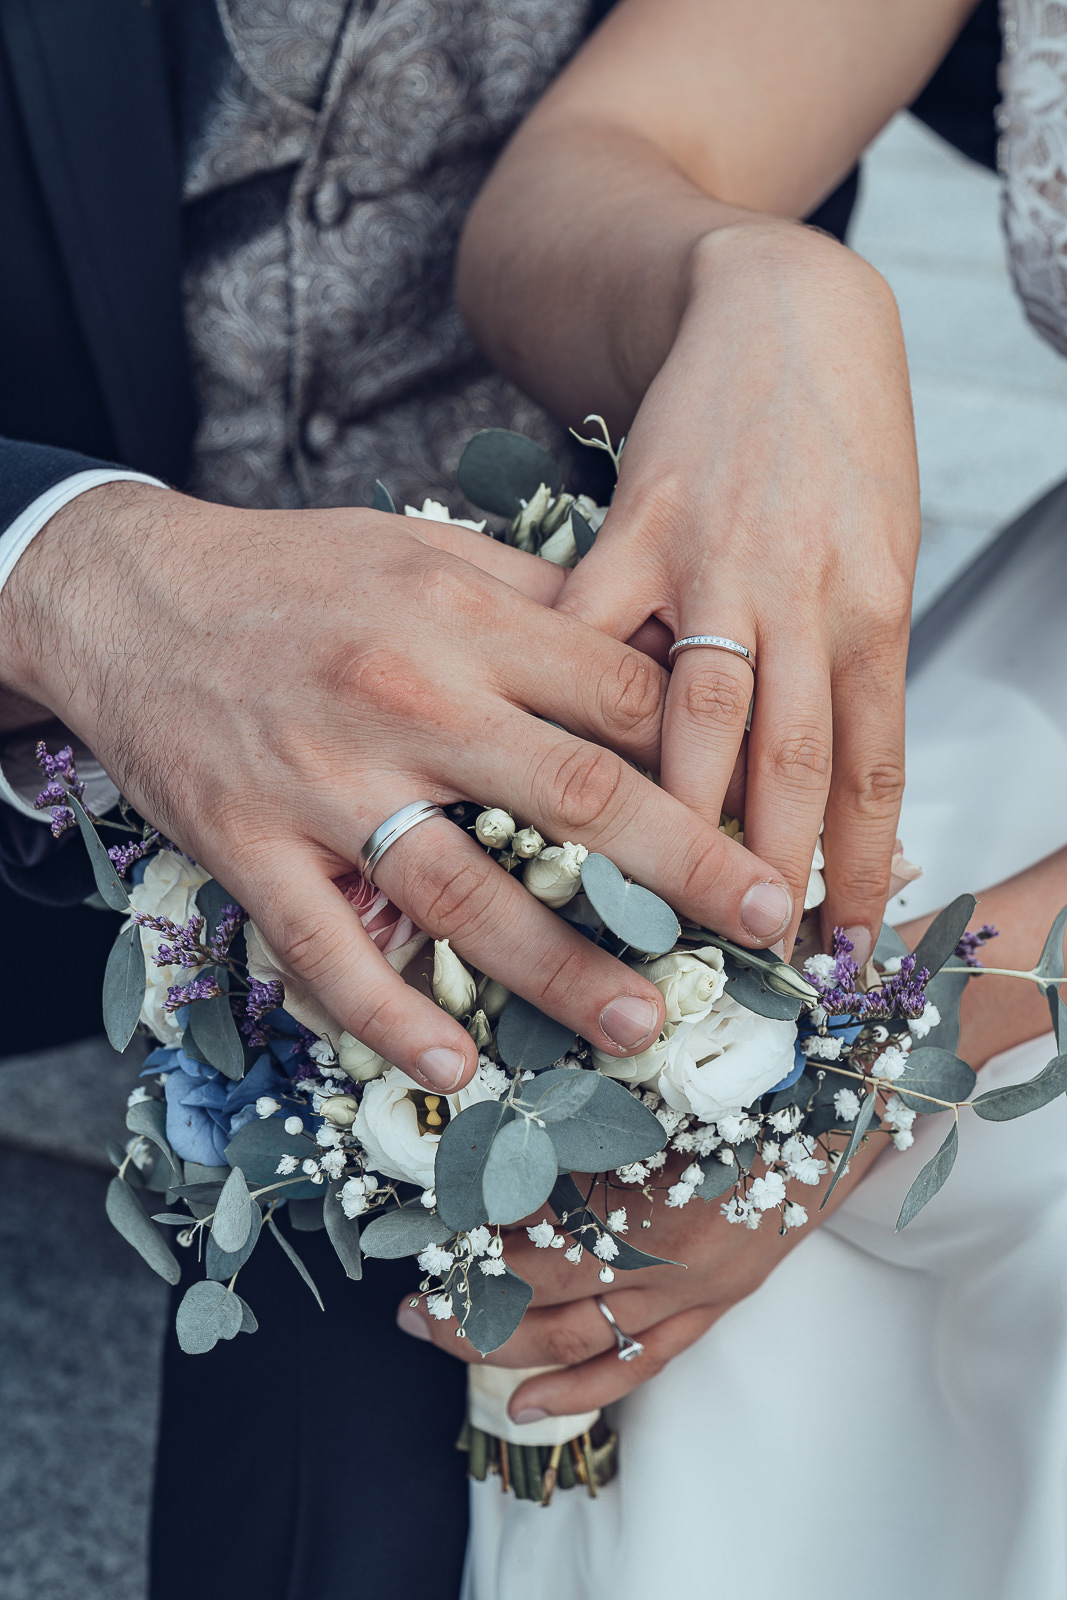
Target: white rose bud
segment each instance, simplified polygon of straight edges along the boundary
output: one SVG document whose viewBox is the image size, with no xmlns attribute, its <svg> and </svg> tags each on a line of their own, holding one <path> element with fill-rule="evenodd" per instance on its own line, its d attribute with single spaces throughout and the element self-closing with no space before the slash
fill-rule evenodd
<svg viewBox="0 0 1067 1600">
<path fill-rule="evenodd" d="M 545 846 L 545 840 L 535 828 L 528 827 L 515 834 L 512 843 L 512 848 L 516 856 L 524 860 L 532 859 L 541 853 Z"/>
<path fill-rule="evenodd" d="M 505 849 L 515 835 L 516 825 L 512 817 L 505 811 L 499 808 L 491 808 L 481 812 L 475 821 L 475 833 L 480 843 L 491 849 Z"/>
<path fill-rule="evenodd" d="M 448 940 L 436 940 L 434 948 L 434 965 L 432 983 L 432 990 L 435 1000 L 454 1017 L 458 1018 L 469 1013 L 474 1006 L 476 995 L 476 986 L 472 976 L 452 950 Z"/>
<path fill-rule="evenodd" d="M 495 980 L 490 980 L 482 991 L 480 999 L 480 1008 L 483 1014 L 490 1020 L 495 1020 L 501 1013 L 512 992 Z"/>
<path fill-rule="evenodd" d="M 331 1097 L 323 1102 L 322 1115 L 333 1127 L 347 1128 L 352 1125 L 358 1112 L 359 1102 L 353 1095 L 342 1094 Z"/>
<path fill-rule="evenodd" d="M 589 853 L 586 847 L 567 842 L 562 846 L 549 846 L 527 864 L 522 878 L 528 891 L 545 904 L 554 909 L 564 906 L 578 893 L 581 883 L 581 865 Z"/>
<path fill-rule="evenodd" d="M 380 1076 L 391 1065 L 382 1056 L 344 1030 L 339 1036 L 336 1068 L 357 1082 L 367 1082 Z"/>
</svg>

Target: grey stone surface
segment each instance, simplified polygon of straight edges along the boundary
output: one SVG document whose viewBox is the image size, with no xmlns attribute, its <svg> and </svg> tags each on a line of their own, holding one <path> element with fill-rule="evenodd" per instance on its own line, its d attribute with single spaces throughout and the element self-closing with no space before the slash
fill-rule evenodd
<svg viewBox="0 0 1067 1600">
<path fill-rule="evenodd" d="M 113 1231 L 104 1214 L 105 1175 L 47 1157 L 0 1148 L 0 1180 L 5 1200 L 0 1212 L 0 1600 L 144 1600 L 146 1523 L 156 1424 L 159 1356 L 167 1301 L 166 1287 Z"/>
<path fill-rule="evenodd" d="M 146 1047 L 142 1040 L 135 1040 L 123 1055 L 118 1055 L 102 1036 L 0 1061 L 0 1144 L 11 1145 L 102 1168 L 107 1167 L 106 1144 L 110 1137 L 125 1143 L 125 1107 L 128 1094 L 135 1085 Z"/>
</svg>

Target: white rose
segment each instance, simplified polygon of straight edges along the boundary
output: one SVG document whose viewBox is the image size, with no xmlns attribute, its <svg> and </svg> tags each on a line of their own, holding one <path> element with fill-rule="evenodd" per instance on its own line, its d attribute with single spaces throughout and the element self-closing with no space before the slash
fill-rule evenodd
<svg viewBox="0 0 1067 1600">
<path fill-rule="evenodd" d="M 434 999 L 452 1016 L 458 1018 L 468 1014 L 474 1006 L 476 995 L 476 984 L 471 974 L 451 949 L 449 940 L 435 940 L 432 988 Z"/>
<path fill-rule="evenodd" d="M 338 1038 L 336 1067 L 352 1079 L 359 1082 L 367 1082 L 379 1076 L 392 1065 L 383 1057 L 344 1029 Z"/>
<path fill-rule="evenodd" d="M 433 1187 L 435 1155 L 440 1136 L 438 1132 L 421 1132 L 418 1123 L 418 1106 L 411 1093 L 424 1094 L 423 1090 L 399 1068 L 392 1067 L 383 1076 L 366 1085 L 353 1130 L 367 1154 L 369 1165 L 387 1177 L 414 1183 L 425 1190 Z M 479 1101 L 496 1099 L 479 1071 L 465 1088 L 446 1098 L 452 1115 Z"/>
<path fill-rule="evenodd" d="M 769 1019 L 748 1010 L 723 993 L 706 1017 L 681 1021 L 674 1030 L 668 1043 L 667 1060 L 656 1086 L 667 1104 L 678 1110 L 696 1115 L 701 1121 L 712 1122 L 751 1105 L 793 1069 L 796 1032 L 794 1023 Z"/>
<path fill-rule="evenodd" d="M 692 951 L 671 953 L 648 963 L 643 963 L 635 969 L 655 985 L 665 998 L 667 1024 L 705 1016 L 724 992 L 726 979 L 722 952 L 713 945 Z"/>
<path fill-rule="evenodd" d="M 196 893 L 211 875 L 178 852 L 164 850 L 150 858 L 142 882 L 130 889 L 130 904 L 136 911 L 155 917 L 165 917 L 179 925 L 185 925 L 194 914 Z M 168 988 L 193 975 L 179 966 L 155 966 L 153 958 L 161 943 L 167 942 L 165 935 L 142 928 L 141 937 L 146 960 L 146 990 L 140 1019 L 164 1045 L 172 1046 L 181 1043 L 183 1030 L 173 1014 L 164 1010 Z"/>
<path fill-rule="evenodd" d="M 424 499 L 421 510 L 406 504 L 404 508 L 404 515 L 466 527 L 475 531 L 483 532 L 486 525 L 485 519 L 478 521 L 453 517 L 443 504 L 428 497 Z"/>
<path fill-rule="evenodd" d="M 524 870 L 523 881 L 528 891 L 545 904 L 554 909 L 564 906 L 579 892 L 581 867 L 589 852 L 586 847 L 568 842 L 561 846 L 549 846 L 528 863 Z"/>
<path fill-rule="evenodd" d="M 475 821 L 475 834 L 480 843 L 488 848 L 497 849 L 504 849 L 515 835 L 516 825 L 509 813 L 500 808 L 490 808 L 481 812 Z"/>
<path fill-rule="evenodd" d="M 641 1085 L 654 1080 L 666 1065 L 669 1058 L 670 1040 L 676 1026 L 668 1023 L 658 1038 L 644 1051 L 639 1054 L 621 1058 L 613 1056 L 594 1048 L 592 1052 L 593 1062 L 597 1069 L 605 1075 L 631 1085 Z"/>
</svg>

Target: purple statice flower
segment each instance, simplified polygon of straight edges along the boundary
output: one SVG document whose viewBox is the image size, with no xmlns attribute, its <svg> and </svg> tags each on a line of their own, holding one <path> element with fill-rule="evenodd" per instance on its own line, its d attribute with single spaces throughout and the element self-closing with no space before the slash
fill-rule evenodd
<svg viewBox="0 0 1067 1600">
<path fill-rule="evenodd" d="M 174 985 L 169 987 L 163 1009 L 169 1013 L 177 1012 L 185 1005 L 196 1001 L 217 998 L 223 991 L 215 974 L 205 974 L 184 985 Z"/>
<path fill-rule="evenodd" d="M 218 925 L 209 942 L 209 948 L 214 959 L 220 962 L 225 961 L 234 937 L 247 918 L 242 908 L 235 903 L 230 902 L 223 907 Z"/>
<path fill-rule="evenodd" d="M 985 924 L 976 931 L 965 931 L 958 942 L 954 954 L 968 966 L 980 970 L 984 964 L 978 957 L 978 951 L 984 943 L 999 935 L 999 930 L 991 924 Z"/>
<path fill-rule="evenodd" d="M 265 982 L 250 978 L 250 987 L 245 1003 L 246 1018 L 253 1024 L 258 1024 L 266 1014 L 280 1007 L 284 997 L 284 989 L 281 980 Z"/>
<path fill-rule="evenodd" d="M 910 1018 L 919 1018 L 927 1005 L 925 987 L 931 978 L 927 968 L 916 969 L 916 959 L 913 953 L 902 958 L 897 972 L 885 979 L 882 985 L 869 991 L 864 998 L 863 1017 L 871 1020 L 903 1015 Z"/>
<path fill-rule="evenodd" d="M 213 954 L 200 942 L 204 927 L 204 917 L 195 913 L 184 926 L 166 917 L 155 917 L 135 909 L 132 914 L 135 921 L 143 928 L 164 935 L 164 940 L 157 949 L 154 959 L 156 966 L 178 965 L 184 968 L 196 968 L 214 960 Z"/>
<path fill-rule="evenodd" d="M 863 1005 L 863 996 L 857 989 L 859 967 L 852 957 L 855 946 L 847 937 L 843 929 L 839 927 L 834 929 L 831 955 L 812 957 L 805 963 L 804 974 L 819 992 L 819 1005 L 828 1015 L 861 1014 Z"/>
<path fill-rule="evenodd" d="M 161 836 L 154 829 L 147 838 L 109 847 L 107 853 L 120 877 L 125 876 L 129 869 L 161 843 Z"/>
<path fill-rule="evenodd" d="M 54 755 L 49 753 L 44 741 L 38 741 L 35 754 L 46 783 L 34 802 L 35 809 L 52 808 L 51 829 L 53 836 L 57 837 L 76 824 L 72 808 L 66 803 L 71 796 L 81 801 L 84 794 L 84 783 L 77 777 L 72 748 L 66 745 Z"/>
</svg>

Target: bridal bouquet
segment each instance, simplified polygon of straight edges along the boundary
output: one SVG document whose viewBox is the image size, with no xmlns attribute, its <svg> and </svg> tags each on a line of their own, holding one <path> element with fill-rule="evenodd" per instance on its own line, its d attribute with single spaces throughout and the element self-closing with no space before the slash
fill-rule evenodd
<svg viewBox="0 0 1067 1600">
<path fill-rule="evenodd" d="M 427 1311 L 484 1354 L 500 1347 L 517 1328 L 533 1292 L 508 1264 L 509 1230 L 524 1226 L 534 1244 L 576 1262 L 590 1254 L 605 1285 L 619 1272 L 666 1263 L 635 1245 L 654 1207 L 712 1203 L 730 1225 L 795 1229 L 809 1220 L 805 1199 L 822 1186 L 824 1204 L 860 1145 L 876 1133 L 905 1149 L 917 1115 L 952 1110 L 947 1139 L 913 1184 L 897 1221 L 903 1228 L 942 1186 L 954 1163 L 960 1109 L 999 1121 L 1036 1109 L 1067 1089 L 1067 1054 L 1059 1055 L 1032 1081 L 971 1098 L 976 1075 L 957 1055 L 959 999 L 991 929 L 965 933 L 976 902 L 964 895 L 937 917 L 913 954 L 888 927 L 862 970 L 840 931 L 829 954 L 818 953 L 806 924 L 792 966 L 678 917 L 666 903 L 577 841 L 548 842 L 522 819 L 472 800 L 448 811 L 528 892 L 655 983 L 666 1001 L 665 1029 L 646 1051 L 623 1060 L 603 1053 L 460 959 L 445 939 L 432 942 L 355 871 L 336 883 L 383 954 L 466 1026 L 480 1050 L 476 1077 L 455 1095 L 432 1095 L 344 1030 L 279 962 L 243 909 L 201 868 L 122 805 L 108 820 L 89 815 L 69 749 L 54 755 L 39 749 L 55 831 L 78 826 L 91 856 L 100 901 L 124 917 L 106 971 L 102 1006 L 111 1044 L 123 1050 L 140 1025 L 155 1042 L 128 1102 L 126 1146 L 114 1144 L 106 1210 L 117 1229 L 166 1281 L 179 1282 L 181 1251 L 202 1268 L 177 1308 L 178 1340 L 192 1354 L 257 1328 L 256 1314 L 238 1290 L 242 1267 L 267 1234 L 318 1298 L 290 1233 L 325 1228 L 344 1274 L 358 1280 L 364 1258 L 414 1258 Z M 595 1488 L 612 1473 L 614 1441 L 594 1415 L 515 1426 L 505 1404 L 524 1374 L 473 1364 L 466 1444 L 474 1477 L 495 1469 L 518 1495 L 547 1502 L 556 1485 Z M 604 512 L 563 492 L 555 465 L 531 440 L 492 431 L 475 436 L 460 465 L 460 485 L 475 504 L 508 519 L 501 538 L 569 565 L 589 549 Z M 1058 1044 L 1067 1050 L 1059 992 L 1065 908 L 1031 974 L 1049 993 Z M 806 910 L 822 900 L 821 854 L 813 865 Z M 428 501 L 415 515 L 449 517 Z M 380 486 L 375 504 L 394 509 Z"/>
</svg>

